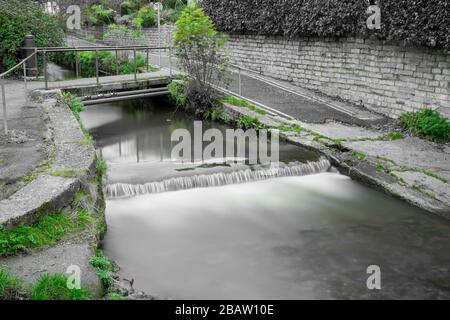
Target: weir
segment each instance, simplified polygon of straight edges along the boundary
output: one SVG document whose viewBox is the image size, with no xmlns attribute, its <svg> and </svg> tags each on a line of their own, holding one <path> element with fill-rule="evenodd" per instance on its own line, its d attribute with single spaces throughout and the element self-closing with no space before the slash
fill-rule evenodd
<svg viewBox="0 0 450 320">
<path fill-rule="evenodd" d="M 199 188 L 215 187 L 233 184 L 238 184 L 255 181 L 259 181 L 273 178 L 299 176 L 311 175 L 325 172 L 330 169 L 330 162 L 324 158 L 316 162 L 309 162 L 305 164 L 292 164 L 276 168 L 263 169 L 253 170 L 249 168 L 245 170 L 240 170 L 232 172 L 221 172 L 205 175 L 182 176 L 171 178 L 166 180 L 141 184 L 135 184 L 117 183 L 107 185 L 105 189 L 105 195 L 110 199 L 148 194 Z"/>
</svg>

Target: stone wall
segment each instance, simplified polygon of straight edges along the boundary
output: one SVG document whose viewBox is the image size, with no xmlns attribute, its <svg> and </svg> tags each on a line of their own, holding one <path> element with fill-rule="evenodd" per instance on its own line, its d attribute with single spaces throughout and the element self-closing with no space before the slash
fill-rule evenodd
<svg viewBox="0 0 450 320">
<path fill-rule="evenodd" d="M 352 39 L 314 39 L 310 38 L 290 39 L 285 38 L 243 35 L 231 35 L 227 49 L 232 63 L 260 72 L 267 76 L 291 82 L 295 85 L 319 91 L 330 96 L 336 96 L 356 104 L 361 104 L 374 111 L 396 118 L 404 111 L 414 111 L 425 107 L 438 108 L 441 113 L 450 118 L 450 54 L 430 49 L 409 48 L 374 40 Z"/>
<path fill-rule="evenodd" d="M 103 42 L 108 45 L 145 45 L 154 47 L 158 47 L 159 41 L 158 28 L 150 28 L 146 29 L 142 29 L 143 33 L 143 37 L 138 39 L 130 35 L 119 31 L 120 30 L 109 32 L 105 31 L 103 39 Z M 161 25 L 161 46 L 168 46 L 170 43 L 172 35 L 173 27 L 172 25 Z"/>
</svg>

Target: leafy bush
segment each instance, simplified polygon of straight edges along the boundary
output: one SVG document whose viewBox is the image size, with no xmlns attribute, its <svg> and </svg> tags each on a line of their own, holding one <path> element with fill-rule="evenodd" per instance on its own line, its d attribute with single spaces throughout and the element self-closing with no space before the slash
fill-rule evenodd
<svg viewBox="0 0 450 320">
<path fill-rule="evenodd" d="M 176 24 L 177 27 L 173 35 L 175 51 L 180 65 L 184 72 L 189 75 L 189 79 L 185 82 L 183 94 L 186 96 L 189 103 L 185 105 L 192 109 L 193 112 L 200 115 L 204 113 L 221 107 L 219 100 L 220 96 L 214 88 L 226 82 L 225 73 L 227 65 L 227 58 L 221 52 L 226 42 L 226 38 L 215 30 L 214 24 L 209 17 L 204 14 L 203 10 L 195 5 L 189 5 L 182 13 Z"/>
<path fill-rule="evenodd" d="M 426 109 L 416 112 L 411 112 L 405 113 L 400 117 L 399 121 L 402 127 L 417 135 L 425 138 L 431 141 L 439 143 L 445 143 L 450 141 L 450 121 L 446 118 L 440 115 L 437 111 L 430 109 Z"/>
<path fill-rule="evenodd" d="M 155 25 L 157 21 L 157 14 L 155 10 L 151 7 L 149 6 L 145 6 L 138 10 L 137 17 L 133 20 L 133 24 L 137 27 L 142 27 L 147 28 L 155 26 Z"/>
<path fill-rule="evenodd" d="M 87 11 L 86 9 L 85 14 L 87 20 L 91 25 L 96 26 L 107 25 L 113 23 L 116 12 L 112 8 L 108 8 L 106 7 L 102 4 L 95 4 L 90 7 L 87 7 Z"/>
<path fill-rule="evenodd" d="M 68 277 L 60 274 L 50 275 L 47 274 L 40 277 L 33 289 L 31 295 L 31 300 L 87 300 L 91 298 L 91 295 L 89 291 L 83 288 L 79 289 L 68 289 L 67 284 Z"/>
<path fill-rule="evenodd" d="M 63 30 L 55 16 L 44 13 L 40 7 L 34 1 L 28 0 L 0 0 L 0 71 L 5 71 L 18 63 L 23 58 L 21 47 L 25 37 L 28 33 L 34 35 L 37 46 L 45 47 L 60 46 L 64 45 L 64 35 Z"/>
<path fill-rule="evenodd" d="M 446 0 L 418 0 L 414 1 L 406 0 L 387 0 L 379 1 L 382 14 L 382 30 L 374 31 L 368 30 L 366 26 L 368 2 L 361 0 L 261 0 L 203 0 L 201 5 L 216 24 L 219 30 L 239 34 L 283 35 L 290 37 L 304 36 L 309 37 L 342 37 L 359 35 L 367 37 L 373 35 L 383 39 L 401 41 L 410 44 L 450 49 L 449 24 L 450 26 L 450 2 Z"/>
</svg>

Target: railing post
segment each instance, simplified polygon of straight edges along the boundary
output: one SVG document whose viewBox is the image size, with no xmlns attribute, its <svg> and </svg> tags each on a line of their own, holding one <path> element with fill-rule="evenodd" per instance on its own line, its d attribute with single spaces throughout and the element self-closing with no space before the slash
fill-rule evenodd
<svg viewBox="0 0 450 320">
<path fill-rule="evenodd" d="M 34 49 L 35 55 L 34 59 L 35 57 L 36 73 L 36 80 L 40 79 L 39 78 L 39 73 L 38 58 L 38 52 L 36 47 Z"/>
<path fill-rule="evenodd" d="M 136 49 L 133 49 L 134 66 L 134 80 L 137 81 L 137 62 Z"/>
<path fill-rule="evenodd" d="M 96 55 L 95 65 L 96 69 L 96 80 L 97 86 L 100 84 L 99 79 L 99 61 L 98 50 L 95 51 Z"/>
<path fill-rule="evenodd" d="M 23 70 L 24 86 L 25 90 L 28 90 L 27 83 L 27 75 L 26 71 L 27 71 L 26 67 L 26 63 L 23 63 Z"/>
<path fill-rule="evenodd" d="M 46 51 L 44 51 L 43 54 L 43 62 L 44 74 L 45 86 L 45 90 L 48 90 L 48 81 L 47 64 L 47 58 Z"/>
<path fill-rule="evenodd" d="M 78 52 L 75 52 L 75 63 L 76 75 L 77 79 L 80 75 L 80 65 L 79 56 Z"/>
<path fill-rule="evenodd" d="M 119 65 L 118 52 L 117 47 L 115 51 L 116 67 L 116 75 L 119 75 Z"/>
<path fill-rule="evenodd" d="M 149 50 L 147 47 L 146 52 L 146 59 L 147 67 L 146 69 L 148 73 L 149 71 Z"/>
<path fill-rule="evenodd" d="M 170 77 L 172 78 L 173 73 L 172 66 L 172 48 L 169 48 L 169 63 Z"/>
<path fill-rule="evenodd" d="M 5 87 L 2 79 L 1 82 L 1 90 L 3 109 L 4 127 L 4 133 L 7 134 L 8 134 L 7 116 L 6 106 L 6 102 Z"/>
<path fill-rule="evenodd" d="M 238 67 L 238 77 L 239 95 L 242 96 L 242 84 L 241 73 L 241 69 L 242 68 Z"/>
</svg>

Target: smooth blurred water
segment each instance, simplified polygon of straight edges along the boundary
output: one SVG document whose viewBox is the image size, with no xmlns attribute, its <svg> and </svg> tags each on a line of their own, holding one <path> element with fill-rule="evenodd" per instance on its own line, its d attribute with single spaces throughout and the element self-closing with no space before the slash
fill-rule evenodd
<svg viewBox="0 0 450 320">
<path fill-rule="evenodd" d="M 329 173 L 304 177 L 284 178 L 246 184 L 142 196 L 127 200 L 109 201 L 107 207 L 108 232 L 105 241 L 106 254 L 119 263 L 125 275 L 134 277 L 137 289 L 159 296 L 186 299 L 242 299 L 421 298 L 449 298 L 450 227 L 447 222 L 429 215 L 401 202 L 364 187 L 341 175 Z M 366 268 L 371 265 L 380 265 L 382 273 L 382 290 L 378 292 L 369 291 L 366 286 Z"/>
<path fill-rule="evenodd" d="M 324 173 L 310 176 L 282 178 L 244 184 L 145 195 L 129 199 L 108 201 L 106 211 L 108 230 L 104 243 L 105 253 L 119 264 L 123 277 L 135 279 L 135 289 L 166 298 L 195 299 L 359 299 L 386 298 L 421 299 L 450 298 L 450 223 L 364 186 L 336 173 Z M 131 183 L 148 179 L 164 166 L 160 158 L 171 149 L 159 139 L 176 127 L 190 127 L 193 120 L 182 113 L 175 113 L 164 102 L 146 103 L 139 102 L 90 107 L 82 116 L 83 122 L 90 130 L 109 165 L 109 179 Z M 382 274 L 382 291 L 371 291 L 366 288 L 367 268 L 370 264 L 380 266 Z M 285 159 L 305 161 L 317 159 L 316 154 L 286 144 L 284 153 Z"/>
</svg>

